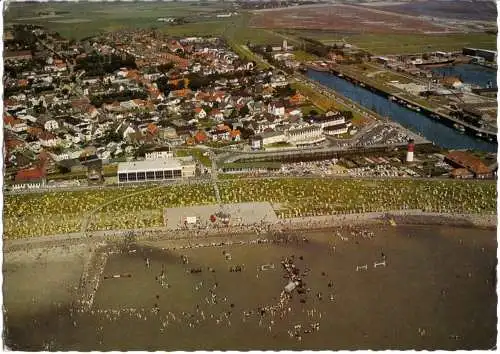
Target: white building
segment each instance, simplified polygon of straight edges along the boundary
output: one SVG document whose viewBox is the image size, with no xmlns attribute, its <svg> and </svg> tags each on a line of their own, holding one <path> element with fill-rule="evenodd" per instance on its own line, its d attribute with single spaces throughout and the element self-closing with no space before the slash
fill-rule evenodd
<svg viewBox="0 0 500 354">
<path fill-rule="evenodd" d="M 56 120 L 52 119 L 48 119 L 44 124 L 44 126 L 45 130 L 49 131 L 53 131 L 59 129 L 59 124 Z"/>
<path fill-rule="evenodd" d="M 325 135 L 333 136 L 338 135 L 344 134 L 348 132 L 348 127 L 346 123 L 340 123 L 342 124 L 332 125 L 331 125 L 325 128 L 324 129 L 323 131 Z"/>
<path fill-rule="evenodd" d="M 322 128 L 324 129 L 328 127 L 334 126 L 342 124 L 345 124 L 345 117 L 340 114 L 335 114 L 337 115 L 332 115 L 321 117 L 311 118 L 311 122 L 318 125 Z"/>
<path fill-rule="evenodd" d="M 308 126 L 300 128 L 291 129 L 286 132 L 286 136 L 289 143 L 292 143 L 296 145 L 306 145 L 315 144 L 321 142 L 325 140 L 322 127 L 315 124 L 313 124 Z"/>
<path fill-rule="evenodd" d="M 283 76 L 282 75 L 275 77 L 273 76 L 271 79 L 271 87 L 275 88 L 278 87 L 284 87 L 288 85 L 288 80 Z"/>
<path fill-rule="evenodd" d="M 196 168 L 195 162 L 192 158 L 188 159 L 172 158 L 167 158 L 165 159 L 159 159 L 127 162 L 119 163 L 118 168 L 118 184 L 126 183 L 154 182 L 194 177 Z"/>
<path fill-rule="evenodd" d="M 173 152 L 169 150 L 164 150 L 166 151 L 155 151 L 149 152 L 145 154 L 145 159 L 148 160 L 166 159 L 174 157 Z"/>
<path fill-rule="evenodd" d="M 10 127 L 13 132 L 17 133 L 21 133 L 26 131 L 28 127 L 28 126 L 25 121 L 19 120 L 15 120 L 11 127 Z"/>
<path fill-rule="evenodd" d="M 283 142 L 286 142 L 287 140 L 286 136 L 283 133 L 279 132 L 270 132 L 266 133 L 262 133 L 260 136 L 262 139 L 262 145 L 266 145 Z"/>
<path fill-rule="evenodd" d="M 281 117 L 285 115 L 285 106 L 281 103 L 270 103 L 268 106 L 268 113 L 269 113 L 275 116 L 279 116 Z"/>
</svg>

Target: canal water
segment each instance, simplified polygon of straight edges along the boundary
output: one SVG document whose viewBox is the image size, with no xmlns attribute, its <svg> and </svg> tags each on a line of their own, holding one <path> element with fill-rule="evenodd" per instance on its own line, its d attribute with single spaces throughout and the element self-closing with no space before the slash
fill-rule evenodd
<svg viewBox="0 0 500 354">
<path fill-rule="evenodd" d="M 308 70 L 306 75 L 310 78 L 326 86 L 331 88 L 363 106 L 376 112 L 382 116 L 387 116 L 409 129 L 420 134 L 437 145 L 450 149 L 471 149 L 490 152 L 497 152 L 497 142 L 488 142 L 472 136 L 460 133 L 456 130 L 426 116 L 401 106 L 391 101 L 384 97 L 380 96 L 365 88 L 353 84 L 328 72 L 321 72 L 312 70 Z"/>
<path fill-rule="evenodd" d="M 478 65 L 470 64 L 462 64 L 458 65 L 440 67 L 430 69 L 435 73 L 442 75 L 459 77 L 462 81 L 469 84 L 478 85 L 483 88 L 487 88 L 486 87 L 490 81 L 492 83 L 493 87 L 497 87 L 496 72 L 494 69 L 489 68 Z"/>
</svg>

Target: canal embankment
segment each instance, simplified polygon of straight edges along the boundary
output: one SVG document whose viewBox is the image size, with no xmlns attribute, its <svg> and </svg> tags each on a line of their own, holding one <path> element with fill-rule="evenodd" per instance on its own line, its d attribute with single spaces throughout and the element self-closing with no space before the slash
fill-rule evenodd
<svg viewBox="0 0 500 354">
<path fill-rule="evenodd" d="M 497 135 L 496 131 L 490 130 L 475 126 L 432 108 L 414 100 L 404 97 L 400 94 L 385 89 L 380 85 L 376 85 L 363 79 L 358 76 L 341 69 L 338 66 L 330 69 L 331 73 L 348 81 L 355 85 L 358 85 L 369 90 L 382 97 L 393 100 L 402 106 L 426 116 L 448 126 L 465 132 L 472 135 L 479 136 L 478 133 L 487 140 L 496 140 Z"/>
<path fill-rule="evenodd" d="M 381 116 L 388 117 L 392 120 L 398 122 L 404 127 L 420 134 L 430 141 L 444 148 L 451 149 L 469 149 L 492 152 L 497 152 L 496 136 L 489 138 L 492 140 L 479 139 L 474 135 L 466 134 L 453 128 L 453 122 L 445 119 L 441 119 L 439 115 L 430 116 L 433 110 L 428 108 L 424 109 L 420 108 L 416 102 L 410 102 L 404 97 L 406 104 L 398 103 L 394 92 L 387 92 L 386 90 L 361 83 L 354 78 L 350 80 L 337 70 L 337 74 L 328 72 L 323 72 L 312 70 L 308 70 L 306 76 L 310 79 L 322 85 L 328 89 L 337 92 L 351 100 L 364 107 L 369 107 Z M 407 104 L 414 106 L 421 111 L 409 109 Z M 393 100 L 388 99 L 393 96 Z"/>
</svg>

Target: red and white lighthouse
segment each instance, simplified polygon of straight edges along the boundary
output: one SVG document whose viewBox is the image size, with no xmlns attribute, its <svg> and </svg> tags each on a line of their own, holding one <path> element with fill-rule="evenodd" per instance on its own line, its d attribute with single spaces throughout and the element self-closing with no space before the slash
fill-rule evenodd
<svg viewBox="0 0 500 354">
<path fill-rule="evenodd" d="M 413 162 L 414 154 L 414 150 L 415 146 L 413 138 L 412 140 L 411 138 L 408 142 L 406 160 L 406 162 L 409 163 Z"/>
</svg>

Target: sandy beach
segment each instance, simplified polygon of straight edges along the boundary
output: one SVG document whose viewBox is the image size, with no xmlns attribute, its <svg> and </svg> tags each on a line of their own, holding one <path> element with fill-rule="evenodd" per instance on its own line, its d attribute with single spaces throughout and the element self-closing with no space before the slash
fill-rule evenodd
<svg viewBox="0 0 500 354">
<path fill-rule="evenodd" d="M 186 349 L 313 349 L 400 348 L 487 349 L 496 338 L 495 315 L 496 297 L 493 277 L 496 261 L 496 239 L 493 218 L 413 214 L 390 214 L 397 226 L 392 226 L 378 214 L 306 218 L 274 226 L 284 232 L 267 232 L 263 226 L 252 229 L 213 230 L 205 234 L 193 230 L 177 231 L 167 235 L 159 230 L 117 242 L 117 234 L 61 242 L 67 246 L 54 247 L 55 241 L 11 244 L 4 254 L 4 296 L 7 313 L 7 343 L 11 348 L 77 350 Z M 311 292 L 292 295 L 282 319 L 276 310 L 259 321 L 259 316 L 242 314 L 276 303 L 287 281 L 283 276 L 280 261 L 293 255 L 304 259 L 295 261 L 301 270 L 310 269 L 305 279 Z M 78 300 L 91 294 L 93 303 L 85 309 Z M 259 271 L 262 264 L 274 265 L 273 270 Z M 242 266 L 242 272 L 229 272 L 228 267 Z M 217 293 L 217 304 L 211 304 L 209 295 Z M 160 285 L 158 278 L 165 270 L 166 282 Z M 113 240 L 110 247 L 102 245 L 105 238 Z M 189 274 L 189 269 L 203 270 L 198 274 Z M 383 260 L 388 260 L 383 266 L 374 267 Z M 316 322 L 321 324 L 321 330 L 315 330 Z M 181 256 L 187 257 L 188 263 L 181 262 Z M 299 323 L 304 328 L 294 329 Z"/>
<path fill-rule="evenodd" d="M 116 241 L 131 233 L 137 238 L 145 240 L 150 239 L 178 239 L 194 237 L 198 235 L 209 236 L 225 235 L 227 233 L 243 233 L 254 232 L 257 228 L 275 230 L 304 230 L 328 228 L 349 225 L 361 225 L 388 224 L 390 219 L 401 225 L 417 225 L 421 224 L 432 225 L 446 225 L 481 228 L 496 229 L 497 225 L 497 215 L 460 214 L 424 212 L 420 210 L 406 210 L 404 211 L 394 211 L 346 214 L 280 219 L 276 222 L 270 223 L 262 222 L 266 220 L 255 219 L 252 224 L 240 226 L 231 225 L 227 226 L 221 226 L 180 228 L 164 227 L 149 228 L 133 230 L 116 230 L 87 232 L 84 236 L 80 233 L 35 237 L 17 240 L 4 240 L 4 251 L 27 249 L 42 247 L 68 245 L 75 245 L 85 242 Z"/>
</svg>

